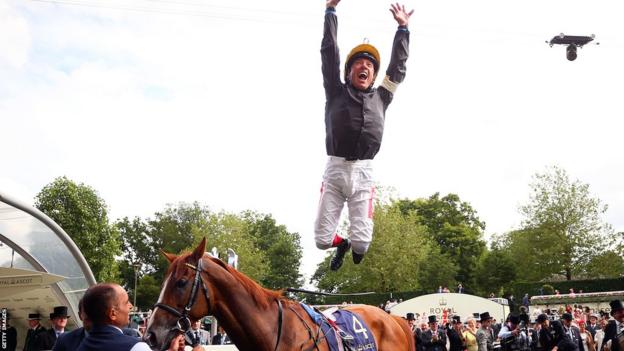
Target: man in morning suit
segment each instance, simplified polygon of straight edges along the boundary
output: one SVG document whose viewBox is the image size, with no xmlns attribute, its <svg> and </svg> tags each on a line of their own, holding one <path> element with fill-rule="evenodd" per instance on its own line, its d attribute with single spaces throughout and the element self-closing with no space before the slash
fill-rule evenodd
<svg viewBox="0 0 624 351">
<path fill-rule="evenodd" d="M 604 339 L 602 345 L 602 351 L 624 351 L 618 340 L 618 336 L 624 331 L 624 307 L 620 300 L 614 300 L 610 302 L 611 311 L 610 314 L 615 319 L 609 321 L 605 329 L 605 334 Z M 608 343 L 611 346 L 607 346 Z"/>
</svg>

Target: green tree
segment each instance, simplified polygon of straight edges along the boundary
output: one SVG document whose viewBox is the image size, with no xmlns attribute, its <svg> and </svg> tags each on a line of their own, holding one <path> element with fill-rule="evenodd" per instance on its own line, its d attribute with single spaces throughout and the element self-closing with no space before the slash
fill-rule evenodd
<svg viewBox="0 0 624 351">
<path fill-rule="evenodd" d="M 478 291 L 484 296 L 488 296 L 491 292 L 499 296 L 503 295 L 503 292 L 509 290 L 513 281 L 516 279 L 517 272 L 517 268 L 513 259 L 507 251 L 495 245 L 491 249 L 482 256 L 477 267 L 476 276 L 478 284 Z"/>
<path fill-rule="evenodd" d="M 263 215 L 251 212 L 247 212 L 242 215 L 249 227 L 249 233 L 255 240 L 257 247 L 265 253 L 269 268 L 266 277 L 260 282 L 263 286 L 273 289 L 280 289 L 290 287 L 300 287 L 302 284 L 302 278 L 299 272 L 300 263 L 302 256 L 302 249 L 300 243 L 300 237 L 298 233 L 289 233 L 284 225 L 277 225 L 276 221 L 269 215 Z"/>
<path fill-rule="evenodd" d="M 384 292 L 411 291 L 419 289 L 420 285 L 419 276 L 419 267 L 427 258 L 432 244 L 427 237 L 425 228 L 418 224 L 414 214 L 403 215 L 395 205 L 376 206 L 374 217 L 374 233 L 372 243 L 363 261 L 358 265 L 353 264 L 350 253 L 345 258 L 345 262 L 341 269 L 335 272 L 329 270 L 329 262 L 333 253 L 328 253 L 324 261 L 320 263 L 312 279 L 322 291 L 343 293 L 369 291 Z"/>
<path fill-rule="evenodd" d="M 624 258 L 617 252 L 609 249 L 608 251 L 602 252 L 594 256 L 590 261 L 586 267 L 586 272 L 587 278 L 597 279 L 606 278 L 618 278 L 624 275 Z"/>
<path fill-rule="evenodd" d="M 541 231 L 554 239 L 550 244 L 561 259 L 560 271 L 569 281 L 574 275 L 584 275 L 584 268 L 592 259 L 595 254 L 606 249 L 613 243 L 611 235 L 611 226 L 602 220 L 601 216 L 606 212 L 607 206 L 602 204 L 600 200 L 589 193 L 589 185 L 578 181 L 571 181 L 566 171 L 558 167 L 554 166 L 548 168 L 545 173 L 539 173 L 534 176 L 534 181 L 530 184 L 531 192 L 529 202 L 519 209 L 523 216 L 523 228 Z"/>
<path fill-rule="evenodd" d="M 118 231 L 109 223 L 107 206 L 94 189 L 82 183 L 77 184 L 65 177 L 59 177 L 42 189 L 35 197 L 35 206 L 62 227 L 80 249 L 91 269 L 97 281 L 118 281 L 118 267 L 114 257 L 120 253 L 120 241 Z"/>
<path fill-rule="evenodd" d="M 485 249 L 485 243 L 482 238 L 485 225 L 478 217 L 476 212 L 469 203 L 460 200 L 459 196 L 455 194 L 449 194 L 441 198 L 438 192 L 426 199 L 408 200 L 401 200 L 396 203 L 403 214 L 414 212 L 418 223 L 426 227 L 428 235 L 438 244 L 441 254 L 449 259 L 458 268 L 454 279 L 465 287 L 471 288 L 474 284 L 474 274 L 478 261 Z"/>
<path fill-rule="evenodd" d="M 504 237 L 499 239 L 508 255 L 514 262 L 513 266 L 517 268 L 517 279 L 524 281 L 540 281 L 561 273 L 564 257 L 559 254 L 559 246 L 554 243 L 559 239 L 550 231 L 537 228 L 528 228 L 509 232 Z"/>
</svg>

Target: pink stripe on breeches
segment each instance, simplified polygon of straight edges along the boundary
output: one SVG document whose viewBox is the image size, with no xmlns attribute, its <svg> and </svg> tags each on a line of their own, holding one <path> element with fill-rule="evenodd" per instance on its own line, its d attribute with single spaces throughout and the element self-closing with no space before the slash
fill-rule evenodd
<svg viewBox="0 0 624 351">
<path fill-rule="evenodd" d="M 317 216 L 315 223 L 315 239 L 317 247 L 321 249 L 327 249 L 331 247 L 333 238 L 336 231 L 345 202 L 347 203 L 349 218 L 349 234 L 352 244 L 352 250 L 360 255 L 366 253 L 372 239 L 373 229 L 373 214 L 375 190 L 373 179 L 372 160 L 347 161 L 342 158 L 330 156 L 324 174 Z"/>
</svg>

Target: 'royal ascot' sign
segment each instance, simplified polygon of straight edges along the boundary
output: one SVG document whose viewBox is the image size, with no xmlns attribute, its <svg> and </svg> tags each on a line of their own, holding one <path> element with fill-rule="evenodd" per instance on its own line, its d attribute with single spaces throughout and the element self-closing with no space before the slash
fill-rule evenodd
<svg viewBox="0 0 624 351">
<path fill-rule="evenodd" d="M 43 280 L 42 275 L 24 275 L 22 276 L 14 276 L 4 277 L 0 278 L 0 289 L 3 288 L 14 287 L 35 285 L 42 284 Z"/>
<path fill-rule="evenodd" d="M 398 304 L 391 309 L 391 313 L 400 316 L 406 316 L 407 313 L 413 313 L 418 315 L 422 321 L 427 322 L 428 316 L 435 315 L 438 321 L 447 321 L 453 316 L 460 316 L 461 320 L 463 321 L 477 313 L 489 312 L 495 318 L 502 321 L 509 311 L 508 306 L 491 300 L 468 294 L 448 293 L 437 293 L 417 297 Z"/>
</svg>

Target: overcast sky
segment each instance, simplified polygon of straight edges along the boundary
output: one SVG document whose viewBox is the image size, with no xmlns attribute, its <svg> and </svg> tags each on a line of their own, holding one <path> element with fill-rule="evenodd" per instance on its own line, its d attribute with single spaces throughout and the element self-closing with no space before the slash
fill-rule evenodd
<svg viewBox="0 0 624 351">
<path fill-rule="evenodd" d="M 325 1 L 109 0 L 1 0 L 0 9 L 0 191 L 31 203 L 34 195 L 55 178 L 62 175 L 94 187 L 109 206 L 112 219 L 128 216 L 150 217 L 169 203 L 198 201 L 212 209 L 238 212 L 249 209 L 272 214 L 281 225 L 301 234 L 304 256 L 302 271 L 309 278 L 324 253 L 314 247 L 313 226 L 324 163 L 324 98 L 319 54 Z M 517 207 L 528 200 L 530 177 L 550 165 L 560 165 L 573 178 L 589 184 L 591 192 L 609 206 L 606 219 L 617 230 L 624 230 L 624 159 L 622 155 L 624 56 L 623 5 L 617 1 L 474 1 L 408 1 L 405 6 L 416 10 L 410 22 L 411 42 L 406 76 L 387 112 L 384 142 L 374 164 L 379 185 L 394 188 L 396 196 L 414 198 L 453 192 L 472 205 L 487 225 L 486 236 L 517 228 L 521 220 Z M 343 56 L 366 37 L 380 49 L 384 71 L 396 25 L 385 1 L 343 0 L 338 7 L 340 48 Z M 595 35 L 600 44 L 583 47 L 574 63 L 566 60 L 564 46 L 549 47 L 545 42 L 560 32 L 573 35 Z"/>
</svg>

